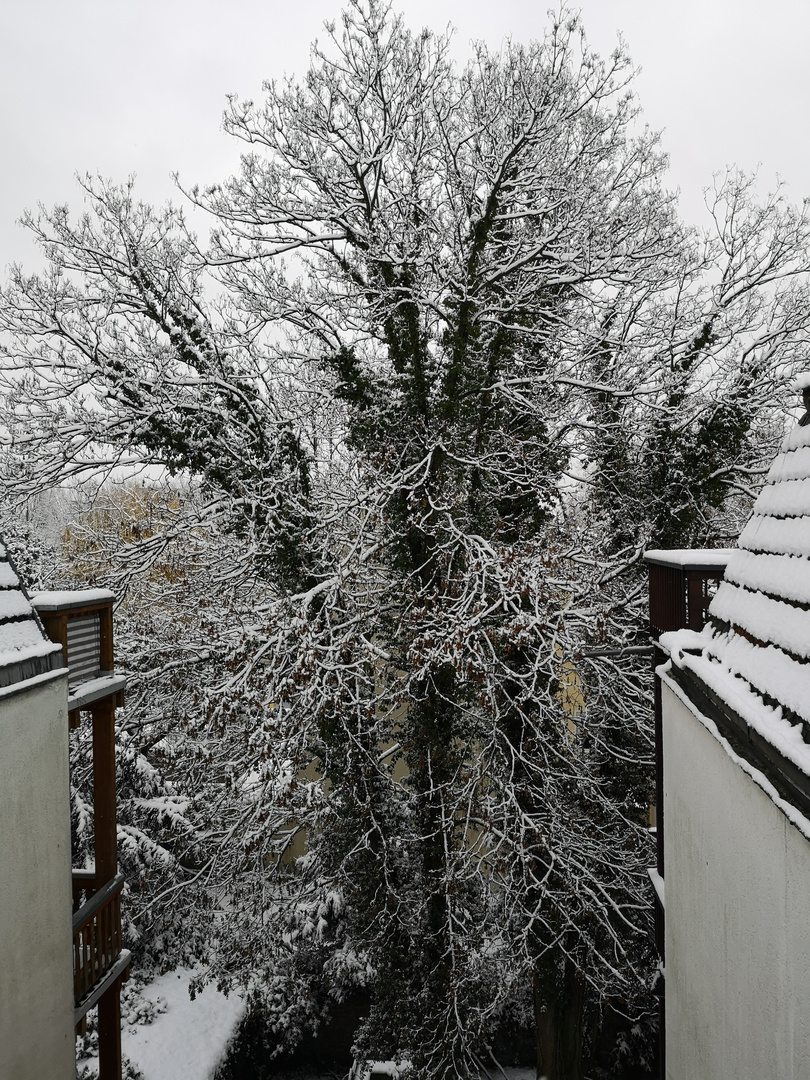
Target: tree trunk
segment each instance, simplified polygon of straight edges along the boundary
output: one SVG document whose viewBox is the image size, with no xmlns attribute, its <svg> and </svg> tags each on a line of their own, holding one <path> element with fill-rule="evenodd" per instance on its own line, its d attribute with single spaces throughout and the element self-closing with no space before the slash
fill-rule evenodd
<svg viewBox="0 0 810 1080">
<path fill-rule="evenodd" d="M 535 973 L 533 989 L 536 1035 L 538 1080 L 583 1080 L 584 1010 L 584 981 L 570 964 L 566 961 L 562 986 L 552 995 L 543 994 L 543 981 L 539 973 Z"/>
</svg>

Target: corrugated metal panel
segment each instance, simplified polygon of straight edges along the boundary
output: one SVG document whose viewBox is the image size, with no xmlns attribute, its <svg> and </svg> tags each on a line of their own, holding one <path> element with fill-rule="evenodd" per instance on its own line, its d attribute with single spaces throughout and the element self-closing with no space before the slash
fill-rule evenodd
<svg viewBox="0 0 810 1080">
<path fill-rule="evenodd" d="M 98 677 L 100 668 L 100 618 L 98 613 L 67 619 L 67 649 L 69 672 L 69 687 L 72 688 L 78 684 Z"/>
</svg>

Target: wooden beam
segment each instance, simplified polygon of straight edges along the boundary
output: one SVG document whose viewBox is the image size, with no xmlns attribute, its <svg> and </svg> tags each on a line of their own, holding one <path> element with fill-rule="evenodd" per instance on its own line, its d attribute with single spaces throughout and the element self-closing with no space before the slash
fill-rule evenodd
<svg viewBox="0 0 810 1080">
<path fill-rule="evenodd" d="M 67 664 L 67 614 L 63 612 L 54 614 L 48 613 L 38 613 L 46 633 L 50 640 L 61 645 L 66 666 Z"/>
<path fill-rule="evenodd" d="M 117 872 L 117 837 L 115 751 L 114 721 L 115 711 L 112 702 L 101 700 L 92 706 L 93 740 L 93 763 L 95 846 L 96 883 L 100 886 L 114 878 Z"/>
<path fill-rule="evenodd" d="M 121 1022 L 120 1011 L 120 985 L 123 978 L 119 977 L 105 994 L 98 1001 L 99 1066 L 99 1080 L 122 1080 Z"/>
<path fill-rule="evenodd" d="M 105 672 L 112 672 L 114 667 L 113 630 L 112 605 L 111 603 L 99 610 L 100 622 L 100 671 Z"/>
</svg>

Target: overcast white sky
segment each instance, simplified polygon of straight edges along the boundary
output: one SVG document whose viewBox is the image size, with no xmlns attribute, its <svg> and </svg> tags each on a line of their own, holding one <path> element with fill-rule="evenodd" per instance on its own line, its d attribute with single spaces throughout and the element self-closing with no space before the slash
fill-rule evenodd
<svg viewBox="0 0 810 1080">
<path fill-rule="evenodd" d="M 304 71 L 312 38 L 323 35 L 323 21 L 339 14 L 340 0 L 73 0 L 1 0 L 0 5 L 0 269 L 12 260 L 32 263 L 34 249 L 16 220 L 25 207 L 58 202 L 80 203 L 73 174 L 90 170 L 119 180 L 134 172 L 142 198 L 159 202 L 173 195 L 172 171 L 188 184 L 222 179 L 234 168 L 239 148 L 220 131 L 226 93 L 257 97 L 263 79 Z M 810 156 L 806 128 L 810 98 L 810 2 L 801 0 L 583 0 L 578 4 L 590 42 L 600 53 L 609 54 L 621 32 L 641 73 L 635 84 L 649 126 L 663 131 L 663 144 L 671 159 L 671 186 L 680 188 L 683 215 L 695 222 L 713 172 L 735 163 L 748 170 L 759 167 L 763 184 L 771 187 L 779 173 L 795 202 L 810 195 Z M 507 35 L 522 40 L 541 37 L 548 19 L 544 0 L 394 0 L 412 28 L 455 26 L 457 52 L 463 56 L 471 39 L 482 38 L 495 46 Z"/>
</svg>

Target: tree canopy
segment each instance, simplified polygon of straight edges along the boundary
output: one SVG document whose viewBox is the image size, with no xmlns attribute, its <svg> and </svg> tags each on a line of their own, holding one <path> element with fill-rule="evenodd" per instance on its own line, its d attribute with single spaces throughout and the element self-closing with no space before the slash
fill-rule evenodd
<svg viewBox="0 0 810 1080">
<path fill-rule="evenodd" d="M 629 60 L 620 50 L 605 62 L 589 51 L 576 17 L 561 13 L 540 42 L 476 48 L 463 70 L 450 62 L 447 37 L 411 33 L 384 2 L 355 0 L 328 33 L 301 82 L 267 83 L 263 102 L 230 101 L 225 128 L 247 145 L 238 176 L 186 196 L 213 216 L 207 247 L 190 234 L 181 209 L 138 204 L 131 184 L 83 180 L 89 211 L 76 222 L 63 207 L 26 217 L 50 264 L 43 275 L 14 270 L 0 297 L 5 485 L 12 500 L 63 482 L 169 475 L 188 495 L 164 512 L 147 538 L 125 537 L 96 566 L 123 589 L 151 580 L 151 612 L 200 611 L 201 593 L 154 595 L 155 568 L 178 543 L 202 549 L 209 598 L 231 597 L 212 621 L 205 679 L 196 691 L 184 678 L 180 726 L 189 724 L 212 754 L 210 776 L 188 769 L 198 785 L 217 784 L 218 828 L 198 815 L 193 872 L 216 862 L 230 917 L 215 924 L 214 971 L 222 983 L 248 985 L 289 1042 L 317 1023 L 330 1002 L 362 989 L 371 1001 L 356 1047 L 370 1058 L 402 1053 L 422 1077 L 473 1076 L 504 1016 L 535 1011 L 541 1064 L 549 1076 L 581 1076 L 592 1020 L 605 1005 L 632 1018 L 642 1012 L 652 972 L 645 867 L 649 862 L 650 691 L 641 667 L 592 653 L 644 642 L 644 587 L 637 568 L 645 547 L 723 541 L 748 505 L 751 484 L 781 425 L 782 389 L 807 336 L 810 221 L 777 193 L 758 205 L 751 181 L 731 173 L 709 197 L 710 229 L 699 234 L 681 225 L 656 136 L 640 126 Z M 173 726 L 159 727 L 144 693 L 138 740 L 165 749 Z M 158 658 L 152 693 L 169 693 Z"/>
</svg>

